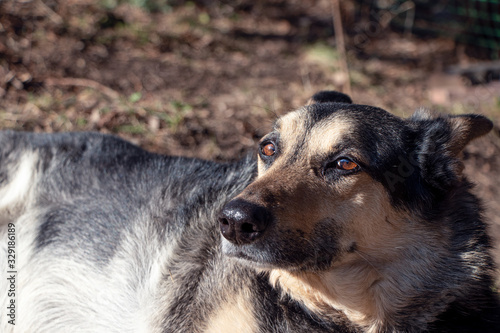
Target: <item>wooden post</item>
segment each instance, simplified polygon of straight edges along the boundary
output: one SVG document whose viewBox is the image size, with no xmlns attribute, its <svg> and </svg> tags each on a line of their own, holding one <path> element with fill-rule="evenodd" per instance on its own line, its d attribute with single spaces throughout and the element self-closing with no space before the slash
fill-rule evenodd
<svg viewBox="0 0 500 333">
<path fill-rule="evenodd" d="M 341 69 L 345 77 L 345 81 L 342 88 L 342 92 L 350 96 L 351 92 L 350 78 L 348 66 L 347 61 L 345 45 L 343 27 L 341 17 L 340 4 L 340 0 L 332 0 L 332 13 L 335 37 L 337 51 L 339 54 L 340 60 L 339 58 Z"/>
</svg>

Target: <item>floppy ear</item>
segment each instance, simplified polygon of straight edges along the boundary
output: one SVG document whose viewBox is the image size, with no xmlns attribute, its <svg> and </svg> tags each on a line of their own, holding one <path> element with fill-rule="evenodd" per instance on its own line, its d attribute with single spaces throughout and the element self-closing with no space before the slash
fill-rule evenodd
<svg viewBox="0 0 500 333">
<path fill-rule="evenodd" d="M 471 114 L 465 114 L 467 115 L 452 116 L 450 117 L 451 131 L 452 135 L 450 145 L 450 150 L 454 155 L 458 155 L 465 147 L 469 142 L 476 138 L 483 136 L 492 130 L 493 124 L 490 120 L 483 116 Z"/>
<path fill-rule="evenodd" d="M 414 114 L 408 119 L 411 121 L 416 121 L 424 135 L 422 139 L 429 139 L 434 140 L 434 145 L 443 145 L 440 147 L 434 147 L 433 151 L 437 151 L 442 149 L 456 157 L 465 147 L 469 142 L 488 133 L 493 128 L 493 124 L 490 120 L 483 116 L 475 114 L 470 114 L 447 116 L 443 116 L 438 113 L 423 108 L 416 110 Z"/>
<path fill-rule="evenodd" d="M 470 114 L 453 116 L 442 116 L 431 112 L 427 110 L 419 109 L 409 119 L 416 132 L 414 145 L 415 161 L 418 165 L 421 171 L 422 179 L 437 188 L 445 189 L 452 185 L 460 178 L 463 168 L 463 164 L 459 159 L 459 155 L 468 143 L 472 140 L 488 133 L 493 128 L 493 123 L 484 116 Z"/>
<path fill-rule="evenodd" d="M 352 100 L 351 99 L 348 95 L 335 91 L 320 91 L 312 96 L 310 100 L 308 101 L 307 105 L 315 104 L 320 103 L 327 103 L 332 102 L 341 103 L 352 104 Z"/>
</svg>

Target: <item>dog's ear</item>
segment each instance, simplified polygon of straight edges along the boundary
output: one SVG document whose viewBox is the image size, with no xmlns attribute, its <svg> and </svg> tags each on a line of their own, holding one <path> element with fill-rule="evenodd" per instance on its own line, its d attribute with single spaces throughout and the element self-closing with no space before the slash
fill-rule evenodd
<svg viewBox="0 0 500 333">
<path fill-rule="evenodd" d="M 456 156 L 462 151 L 469 142 L 488 133 L 493 128 L 493 124 L 490 120 L 483 116 L 474 114 L 454 115 L 450 116 L 443 116 L 438 113 L 423 108 L 416 111 L 409 120 L 420 123 L 420 129 L 423 133 L 423 139 L 433 140 L 435 145 L 439 145 L 449 153 Z"/>
<path fill-rule="evenodd" d="M 416 136 L 415 141 L 414 153 L 415 160 L 421 171 L 423 179 L 439 188 L 444 189 L 451 185 L 460 178 L 463 169 L 463 165 L 458 157 L 467 144 L 472 140 L 488 133 L 493 127 L 493 123 L 484 116 L 471 114 L 451 116 L 444 116 L 421 109 L 409 118 L 411 126 L 414 127 Z"/>
<path fill-rule="evenodd" d="M 450 151 L 457 156 L 465 147 L 468 143 L 474 139 L 484 135 L 491 131 L 493 127 L 493 123 L 484 116 L 472 114 L 466 114 L 468 115 L 451 116 L 449 120 L 452 128 L 452 136 L 450 144 Z"/>
<path fill-rule="evenodd" d="M 341 103 L 352 104 L 352 100 L 351 99 L 348 95 L 335 91 L 320 91 L 312 96 L 310 100 L 308 101 L 307 105 L 315 104 L 320 103 L 327 103 L 332 102 Z"/>
</svg>

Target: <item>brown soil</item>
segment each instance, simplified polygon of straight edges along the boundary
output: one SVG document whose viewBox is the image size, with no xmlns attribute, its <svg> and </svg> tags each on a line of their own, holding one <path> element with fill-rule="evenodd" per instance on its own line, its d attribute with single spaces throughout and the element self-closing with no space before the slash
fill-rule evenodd
<svg viewBox="0 0 500 333">
<path fill-rule="evenodd" d="M 314 92 L 325 89 L 341 89 L 342 83 L 332 24 L 330 0 L 221 1 L 199 6 L 179 1 L 167 11 L 153 13 L 125 4 L 106 9 L 99 0 L 50 0 L 18 1 L 8 0 L 0 3 L 0 127 L 45 132 L 90 130 L 117 134 L 155 152 L 177 154 L 222 160 L 234 160 L 251 151 L 259 137 L 266 133 L 275 117 L 304 104 Z M 460 77 L 444 75 L 444 71 L 449 65 L 473 62 L 453 41 L 442 39 L 419 39 L 413 36 L 403 36 L 381 27 L 373 32 L 366 21 L 356 21 L 352 2 L 345 1 L 342 10 L 349 33 L 347 47 L 353 101 L 378 106 L 402 116 L 409 116 L 418 105 L 453 113 L 482 113 L 500 125 L 500 82 L 472 86 Z M 485 202 L 493 233 L 500 244 L 500 133 L 497 126 L 495 132 L 472 143 L 465 152 L 466 174 L 478 184 L 476 191 Z"/>
</svg>

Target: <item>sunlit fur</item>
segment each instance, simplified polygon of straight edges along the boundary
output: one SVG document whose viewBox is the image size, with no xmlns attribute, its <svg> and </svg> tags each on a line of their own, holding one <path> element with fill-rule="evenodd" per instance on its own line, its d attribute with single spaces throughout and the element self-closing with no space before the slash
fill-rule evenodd
<svg viewBox="0 0 500 333">
<path fill-rule="evenodd" d="M 312 99 L 310 104 L 278 119 L 272 131 L 262 139 L 262 144 L 272 142 L 277 152 L 228 164 L 151 154 L 118 138 L 94 133 L 43 134 L 0 132 L 0 267 L 7 268 L 7 225 L 14 222 L 16 235 L 16 326 L 9 324 L 5 313 L 0 316 L 0 332 L 308 332 L 496 332 L 500 326 L 500 307 L 493 285 L 493 269 L 489 240 L 478 199 L 470 193 L 471 186 L 462 173 L 460 154 L 469 141 L 488 132 L 492 123 L 482 116 L 443 116 L 421 109 L 405 120 L 373 107 L 351 104 L 350 98 L 337 92 L 323 92 Z M 264 207 L 272 217 L 264 233 L 254 242 L 239 244 L 221 237 L 217 217 L 232 198 Z M 352 171 L 335 170 L 335 160 L 348 157 L 360 167 Z M 5 310 L 12 298 L 1 292 L 0 305 Z M 8 290 L 8 280 L 1 278 L 0 290 Z"/>
</svg>

